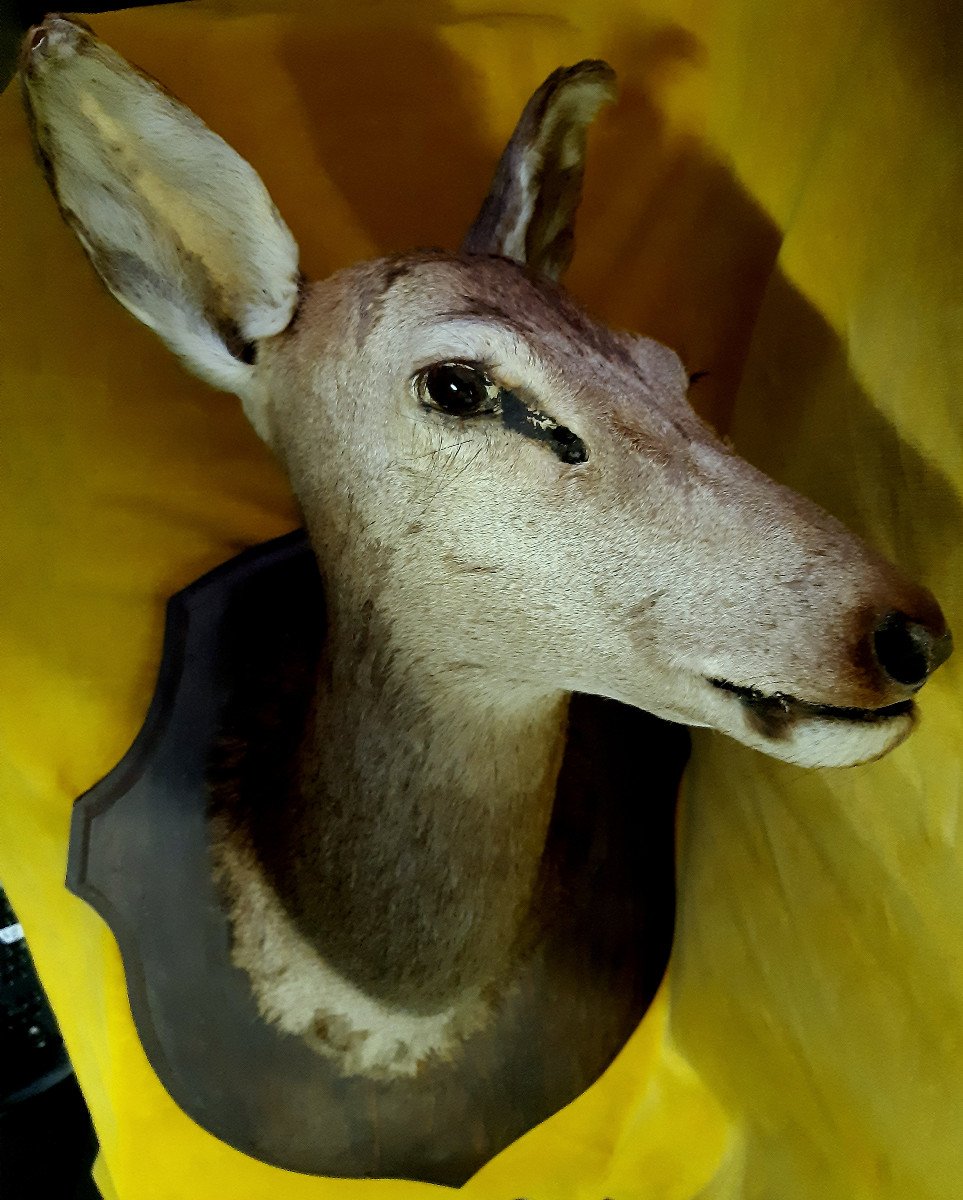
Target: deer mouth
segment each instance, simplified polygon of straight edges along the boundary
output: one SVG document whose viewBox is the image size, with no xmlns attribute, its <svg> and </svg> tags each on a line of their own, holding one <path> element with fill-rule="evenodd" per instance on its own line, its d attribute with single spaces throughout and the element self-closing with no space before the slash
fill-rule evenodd
<svg viewBox="0 0 963 1200">
<path fill-rule="evenodd" d="M 758 689 L 735 684 L 721 679 L 708 679 L 711 685 L 738 698 L 757 728 L 769 737 L 778 737 L 784 734 L 790 725 L 801 719 L 816 719 L 868 725 L 880 725 L 897 718 L 913 715 L 915 705 L 911 699 L 876 708 L 843 707 L 805 701 L 781 692 L 766 694 Z"/>
</svg>

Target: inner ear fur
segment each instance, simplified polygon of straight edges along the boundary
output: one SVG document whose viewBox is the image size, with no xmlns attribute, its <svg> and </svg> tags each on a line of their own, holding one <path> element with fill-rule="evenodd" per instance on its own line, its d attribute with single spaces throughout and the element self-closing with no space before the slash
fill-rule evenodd
<svg viewBox="0 0 963 1200">
<path fill-rule="evenodd" d="M 569 264 L 574 250 L 574 222 L 582 191 L 587 129 L 601 108 L 615 98 L 615 72 L 605 61 L 587 60 L 570 67 L 556 69 L 531 97 L 500 160 L 490 190 L 461 247 L 464 253 L 506 256 L 547 277 L 558 280 Z"/>
<path fill-rule="evenodd" d="M 296 309 L 299 281 L 297 246 L 255 170 L 181 102 L 94 37 L 88 26 L 54 15 L 29 32 L 21 62 L 22 89 L 36 149 L 57 202 L 108 289 L 137 317 L 152 329 L 196 372 L 216 386 L 243 393 L 251 374 L 254 342 L 284 330 Z"/>
</svg>

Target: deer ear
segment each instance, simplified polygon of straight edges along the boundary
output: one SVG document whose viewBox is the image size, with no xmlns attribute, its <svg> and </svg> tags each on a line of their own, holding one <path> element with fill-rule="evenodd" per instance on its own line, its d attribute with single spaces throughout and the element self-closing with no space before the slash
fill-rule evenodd
<svg viewBox="0 0 963 1200">
<path fill-rule="evenodd" d="M 507 256 L 557 281 L 572 258 L 574 218 L 581 196 L 587 128 L 603 105 L 615 97 L 615 73 L 607 63 L 588 59 L 573 66 L 556 70 L 531 97 L 499 162 L 490 192 L 462 245 L 463 253 Z"/>
<path fill-rule="evenodd" d="M 299 280 L 296 244 L 255 171 L 179 101 L 96 39 L 87 27 L 61 17 L 51 17 L 29 33 L 21 62 L 23 91 L 35 146 L 59 206 L 111 293 L 160 337 L 198 374 L 216 386 L 243 394 L 253 372 L 251 364 L 256 340 L 280 332 L 289 324 L 297 303 Z"/>
</svg>

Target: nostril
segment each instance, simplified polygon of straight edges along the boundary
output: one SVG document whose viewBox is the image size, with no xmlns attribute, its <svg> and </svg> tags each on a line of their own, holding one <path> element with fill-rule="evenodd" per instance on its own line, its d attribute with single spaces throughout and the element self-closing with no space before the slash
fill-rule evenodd
<svg viewBox="0 0 963 1200">
<path fill-rule="evenodd" d="M 873 646 L 876 659 L 882 669 L 890 679 L 905 686 L 916 688 L 923 684 L 931 672 L 949 656 L 953 644 L 948 631 L 936 636 L 924 625 L 899 612 L 891 612 L 884 617 L 873 633 Z"/>
</svg>

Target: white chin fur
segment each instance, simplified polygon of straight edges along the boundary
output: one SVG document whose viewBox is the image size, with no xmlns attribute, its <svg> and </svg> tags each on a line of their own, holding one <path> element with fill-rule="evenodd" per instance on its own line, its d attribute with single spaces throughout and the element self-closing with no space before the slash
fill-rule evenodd
<svg viewBox="0 0 963 1200">
<path fill-rule="evenodd" d="M 916 710 L 875 720 L 851 720 L 808 713 L 778 713 L 768 727 L 764 715 L 755 712 L 736 695 L 714 686 L 704 679 L 692 679 L 687 686 L 677 689 L 671 705 L 622 693 L 613 696 L 664 719 L 694 727 L 712 729 L 771 757 L 804 767 L 849 767 L 872 761 L 884 755 L 904 741 L 916 725 Z"/>
<path fill-rule="evenodd" d="M 784 727 L 778 734 L 771 736 L 755 728 L 750 714 L 743 712 L 731 726 L 727 723 L 722 730 L 739 741 L 772 757 L 804 767 L 841 767 L 854 766 L 877 759 L 897 746 L 909 735 L 915 724 L 915 715 L 910 713 L 885 719 L 876 723 L 807 716 L 798 718 Z"/>
</svg>

